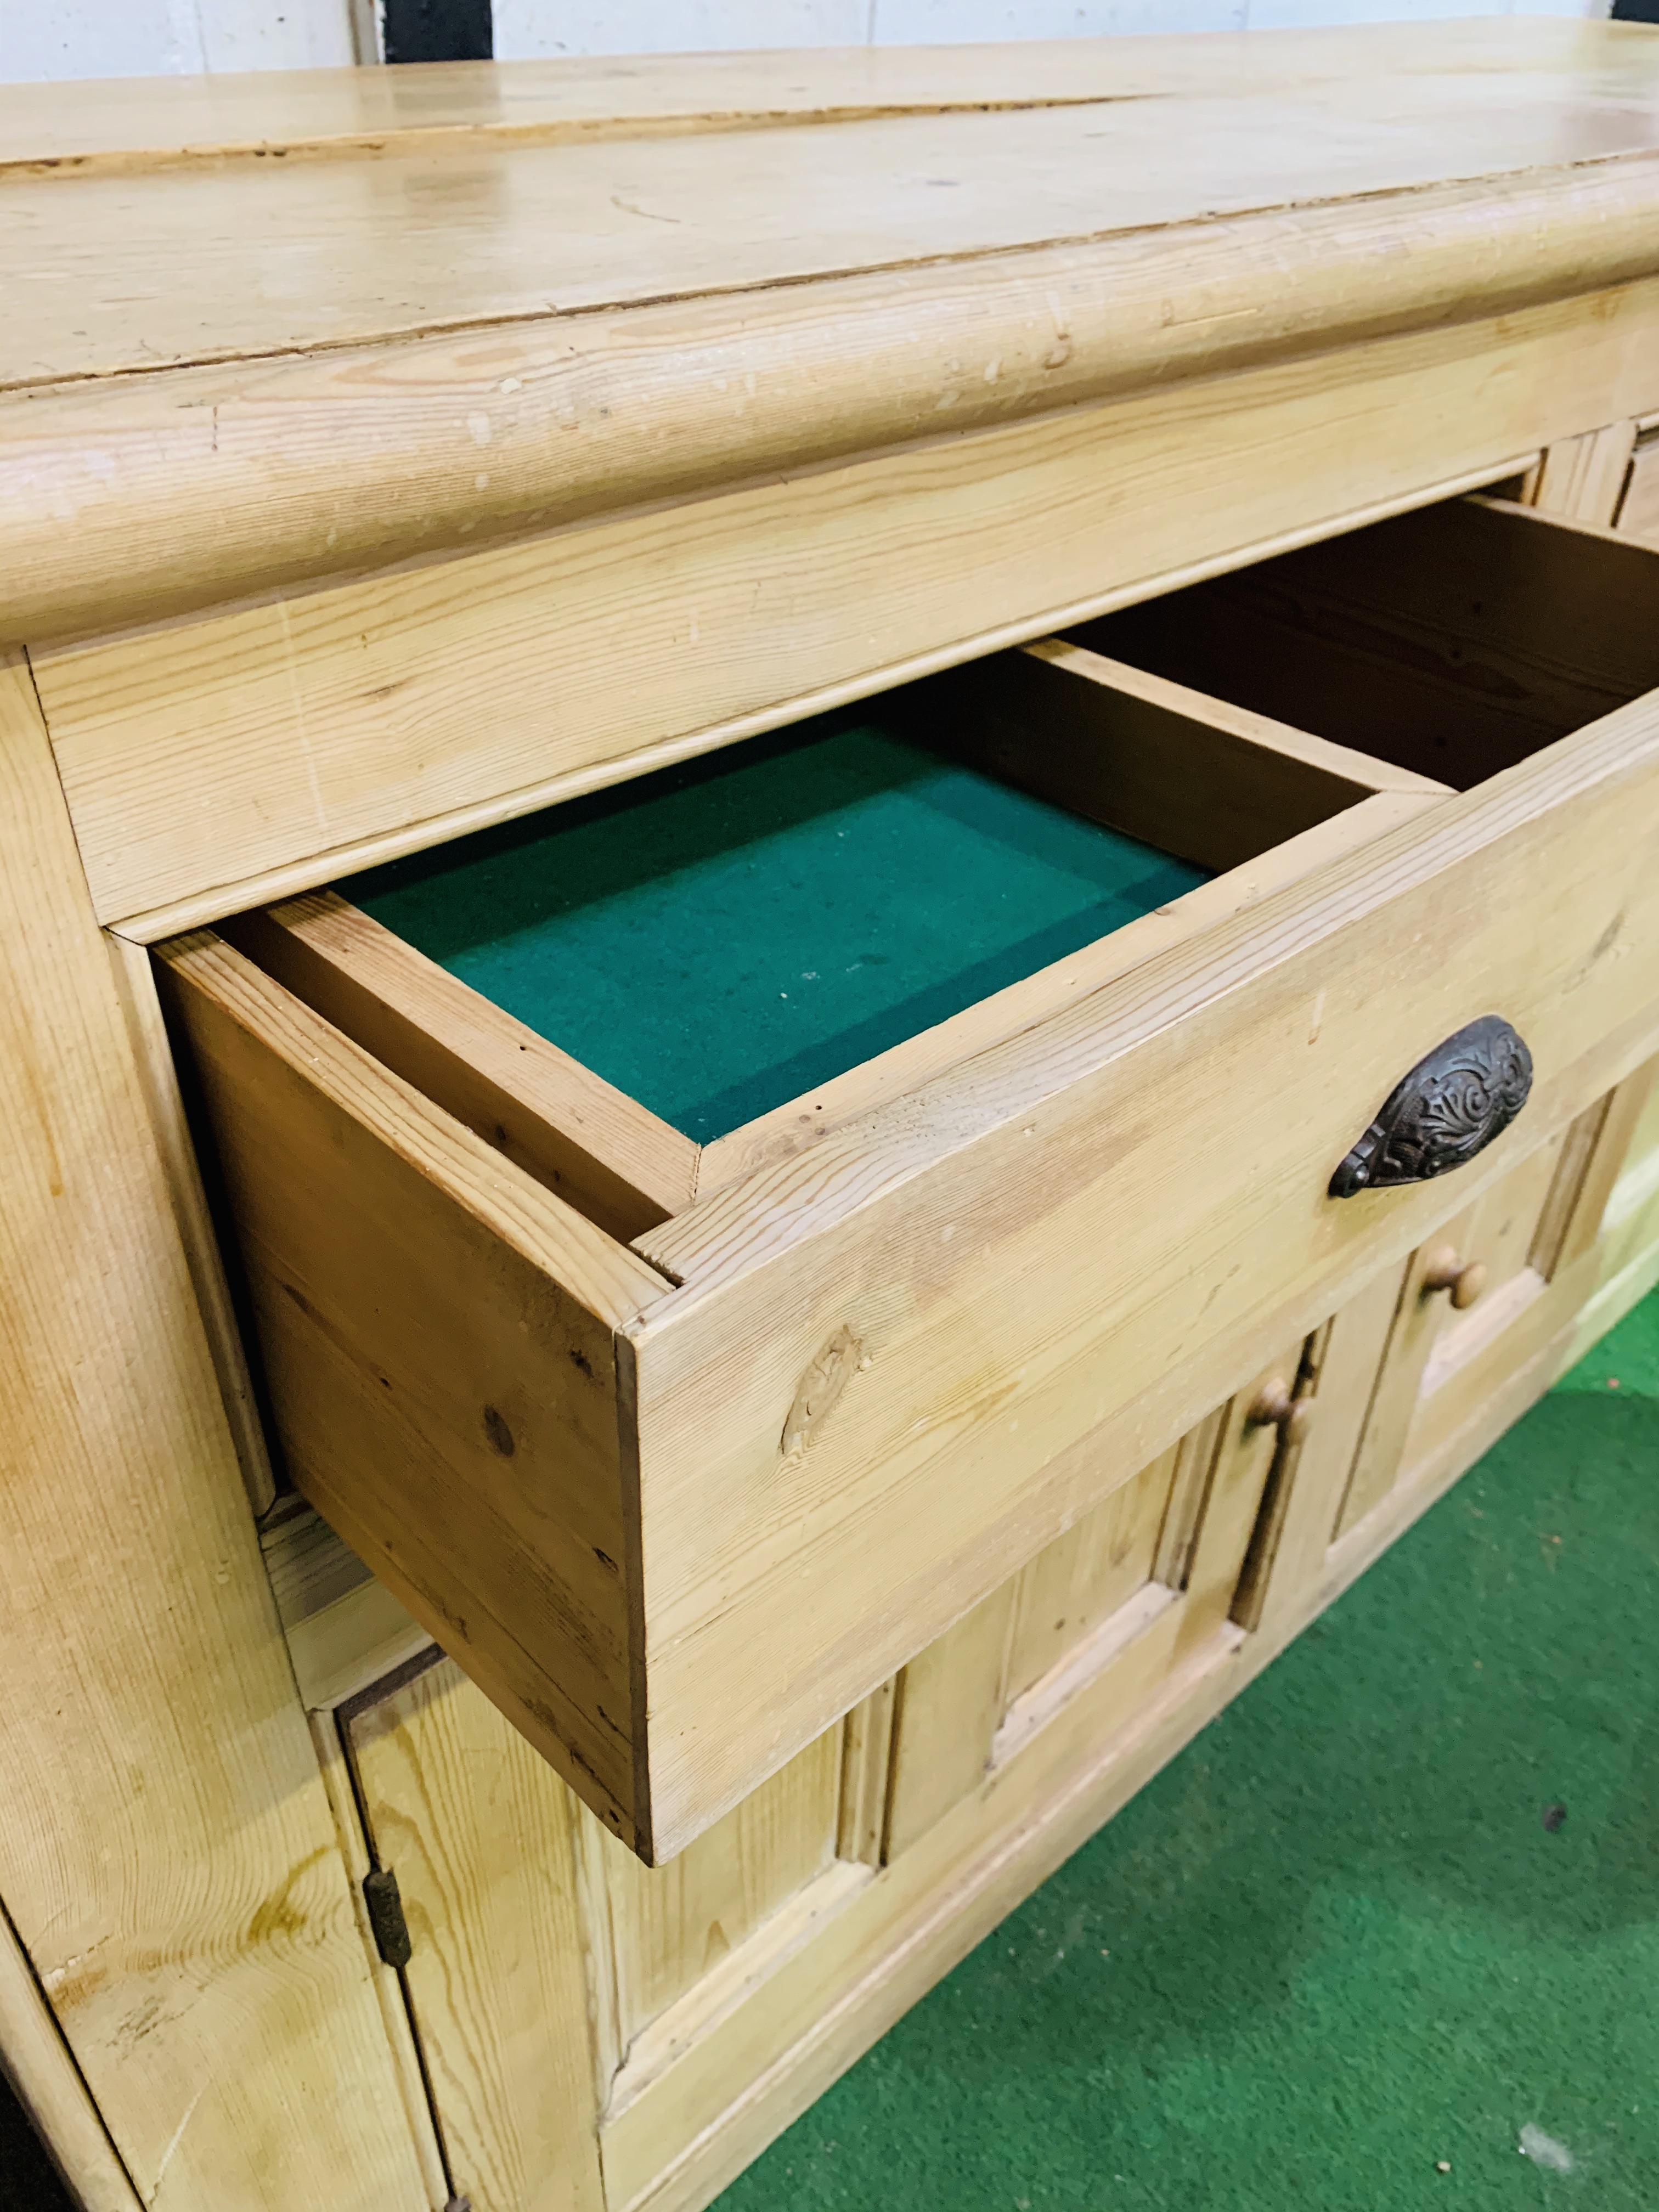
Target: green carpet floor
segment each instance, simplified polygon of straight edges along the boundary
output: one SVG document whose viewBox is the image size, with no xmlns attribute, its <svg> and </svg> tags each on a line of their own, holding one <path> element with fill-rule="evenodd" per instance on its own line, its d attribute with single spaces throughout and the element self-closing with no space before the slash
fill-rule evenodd
<svg viewBox="0 0 1659 2212">
<path fill-rule="evenodd" d="M 1613 2212 L 1659 2211 L 1659 1297 L 1637 1310 L 1185 1753 L 896 2027 L 719 2200 L 726 2212 L 1406 2212 L 1419 2206 L 1498 2212 L 1561 2204 Z"/>
</svg>

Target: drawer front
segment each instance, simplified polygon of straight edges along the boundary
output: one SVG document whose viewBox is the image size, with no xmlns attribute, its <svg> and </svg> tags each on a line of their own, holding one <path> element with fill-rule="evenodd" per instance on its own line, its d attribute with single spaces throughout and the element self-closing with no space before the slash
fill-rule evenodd
<svg viewBox="0 0 1659 2212">
<path fill-rule="evenodd" d="M 1396 1081 L 1433 1045 L 1480 1014 L 1501 1010 L 1528 1042 L 1538 1073 L 1522 1143 L 1565 1124 L 1637 1059 L 1659 1021 L 1659 710 L 1641 705 L 1457 801 L 1312 884 L 1293 888 L 1190 949 L 1137 972 L 1031 1039 L 1015 1039 L 907 1103 L 875 1129 L 836 1137 L 637 1240 L 683 1285 L 625 1330 L 636 1365 L 646 1609 L 651 1623 L 654 1806 L 669 1831 L 743 1790 L 745 1775 L 830 1717 L 1087 1500 L 1078 1440 L 1103 1423 L 1120 1423 L 1124 1450 L 1145 1457 L 1272 1350 L 1481 1191 L 1512 1156 L 1508 1139 L 1452 1181 L 1332 1200 L 1329 1176 Z M 788 1410 L 834 1346 L 857 1350 L 845 1386 L 798 1449 L 780 1449 Z"/>
</svg>

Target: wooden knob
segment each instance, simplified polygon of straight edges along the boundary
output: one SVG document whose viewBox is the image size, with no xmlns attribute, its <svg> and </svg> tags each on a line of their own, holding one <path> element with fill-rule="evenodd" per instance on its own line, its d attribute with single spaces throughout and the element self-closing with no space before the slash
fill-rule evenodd
<svg viewBox="0 0 1659 2212">
<path fill-rule="evenodd" d="M 1455 1310 L 1464 1311 L 1476 1304 L 1486 1288 L 1486 1267 L 1478 1261 L 1465 1264 L 1455 1249 L 1448 1245 L 1437 1248 L 1426 1256 L 1423 1278 L 1424 1289 L 1431 1292 L 1445 1290 L 1450 1293 L 1450 1303 Z"/>
<path fill-rule="evenodd" d="M 1251 1406 L 1249 1419 L 1253 1425 L 1277 1425 L 1286 1445 L 1299 1445 L 1305 1437 L 1313 1416 L 1312 1401 L 1295 1397 L 1283 1378 L 1276 1376 L 1262 1385 Z"/>
</svg>

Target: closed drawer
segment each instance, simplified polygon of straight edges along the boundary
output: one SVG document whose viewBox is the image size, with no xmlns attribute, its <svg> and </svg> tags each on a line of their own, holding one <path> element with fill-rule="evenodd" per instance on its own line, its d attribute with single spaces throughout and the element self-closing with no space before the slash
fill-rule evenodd
<svg viewBox="0 0 1659 2212">
<path fill-rule="evenodd" d="M 894 695 L 859 718 L 772 739 L 166 946 L 161 957 L 216 1143 L 286 1463 L 295 1482 L 611 1827 L 649 1858 L 676 1851 L 1087 1510 L 1504 1170 L 1507 1136 L 1449 1178 L 1333 1198 L 1332 1175 L 1401 1077 L 1443 1038 L 1492 1012 L 1516 1025 L 1536 1065 L 1524 1140 L 1565 1125 L 1641 1056 L 1659 1023 L 1659 552 L 1494 502 L 1455 502 Z"/>
</svg>

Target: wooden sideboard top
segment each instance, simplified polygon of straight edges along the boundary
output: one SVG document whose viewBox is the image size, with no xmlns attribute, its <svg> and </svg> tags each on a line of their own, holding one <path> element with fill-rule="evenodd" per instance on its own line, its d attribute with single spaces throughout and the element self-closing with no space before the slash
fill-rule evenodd
<svg viewBox="0 0 1659 2212">
<path fill-rule="evenodd" d="M 0 491 L 14 636 L 70 635 L 701 490 L 1388 332 L 1432 326 L 1615 285 L 1659 270 L 1659 30 L 1517 17 L 1478 22 L 984 46 L 283 74 L 0 88 L 1 279 L 12 309 L 0 334 Z"/>
<path fill-rule="evenodd" d="M 459 145 L 463 150 L 769 125 L 1065 106 L 1133 99 L 1231 99 L 1304 91 L 1334 81 L 1385 77 L 1420 89 L 1458 77 L 1544 76 L 1554 100 L 1613 92 L 1639 98 L 1653 83 L 1640 26 L 1522 16 L 1260 32 L 797 51 L 583 58 L 541 62 L 447 64 L 386 70 L 339 69 L 0 86 L 0 167 L 134 171 L 197 161 L 301 151 L 349 156 Z"/>
</svg>

